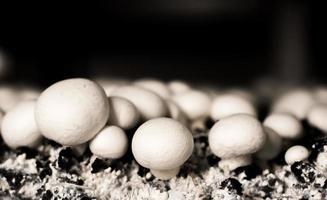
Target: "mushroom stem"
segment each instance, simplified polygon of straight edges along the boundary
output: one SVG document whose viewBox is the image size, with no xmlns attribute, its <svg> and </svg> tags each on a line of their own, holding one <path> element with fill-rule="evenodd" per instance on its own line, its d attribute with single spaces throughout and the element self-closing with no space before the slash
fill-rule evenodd
<svg viewBox="0 0 327 200">
<path fill-rule="evenodd" d="M 223 169 L 226 173 L 227 172 L 234 170 L 239 167 L 245 166 L 251 164 L 252 160 L 252 159 L 251 155 L 243 155 L 245 156 L 241 156 L 235 157 L 222 159 L 219 163 L 219 167 Z"/>
<path fill-rule="evenodd" d="M 150 170 L 153 175 L 159 179 L 163 180 L 167 180 L 174 177 L 179 173 L 180 167 L 177 168 L 169 170 L 158 170 L 152 169 Z"/>
<path fill-rule="evenodd" d="M 207 128 L 205 124 L 206 118 L 204 117 L 200 117 L 202 118 L 199 118 L 191 122 L 190 127 L 190 129 L 193 134 L 198 133 L 204 132 L 208 129 Z"/>
<path fill-rule="evenodd" d="M 71 148 L 72 150 L 75 155 L 78 156 L 78 157 L 83 155 L 86 150 L 88 146 L 88 144 L 86 143 L 84 143 L 79 145 L 73 146 Z"/>
</svg>

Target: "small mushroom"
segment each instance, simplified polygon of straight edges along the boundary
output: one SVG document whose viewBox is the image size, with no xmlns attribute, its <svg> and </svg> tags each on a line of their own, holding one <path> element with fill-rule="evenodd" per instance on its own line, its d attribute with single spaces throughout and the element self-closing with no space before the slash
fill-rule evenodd
<svg viewBox="0 0 327 200">
<path fill-rule="evenodd" d="M 58 82 L 43 91 L 37 102 L 36 109 L 36 122 L 41 132 L 45 137 L 55 141 L 63 145 L 72 146 L 78 145 L 87 142 L 92 138 L 104 127 L 108 120 L 109 112 L 109 103 L 104 91 L 99 85 L 92 81 L 85 79 L 77 78 L 75 79 L 69 79 Z"/>
<path fill-rule="evenodd" d="M 155 79 L 141 79 L 134 82 L 134 84 L 138 86 L 149 90 L 155 93 L 161 97 L 161 98 L 166 99 L 170 98 L 171 94 L 171 92 L 168 86 L 163 82 L 159 80 Z"/>
<path fill-rule="evenodd" d="M 123 129 L 128 129 L 132 128 L 138 123 L 140 119 L 140 115 L 138 110 L 136 108 L 133 103 L 128 100 L 124 98 L 118 97 L 109 97 L 110 112 L 109 119 L 108 121 L 109 125 L 115 125 Z"/>
<path fill-rule="evenodd" d="M 277 99 L 273 104 L 272 109 L 274 112 L 278 112 L 289 113 L 294 115 L 299 119 L 301 120 L 305 118 L 309 109 L 315 102 L 315 100 L 311 92 L 308 91 L 304 89 L 298 89 L 296 90 L 292 90 L 284 94 Z"/>
<path fill-rule="evenodd" d="M 319 167 L 321 169 L 326 170 L 327 168 L 327 152 L 320 152 L 317 157 L 316 162 L 317 167 Z"/>
<path fill-rule="evenodd" d="M 173 96 L 172 100 L 174 101 L 187 116 L 189 119 L 193 120 L 204 117 L 208 116 L 209 114 L 211 104 L 211 100 L 209 96 L 205 93 L 197 90 L 190 90 Z"/>
<path fill-rule="evenodd" d="M 112 92 L 111 96 L 116 96 L 124 98 L 128 100 L 133 103 L 140 113 L 142 118 L 145 120 L 148 120 L 153 118 L 166 116 L 168 111 L 167 106 L 163 100 L 163 99 L 158 96 L 158 95 L 154 93 L 149 90 L 136 86 L 124 86 L 118 88 L 114 91 Z"/>
<path fill-rule="evenodd" d="M 211 151 L 217 156 L 221 158 L 224 164 L 224 170 L 228 171 L 249 164 L 249 156 L 254 153 L 261 149 L 264 144 L 266 139 L 266 135 L 260 122 L 254 117 L 250 115 L 246 114 L 236 114 L 231 116 L 224 118 L 217 122 L 214 125 L 209 132 L 208 140 Z"/>
<path fill-rule="evenodd" d="M 137 162 L 144 167 L 149 168 L 151 171 L 157 178 L 165 180 L 174 177 L 179 171 L 180 166 L 191 156 L 194 146 L 193 137 L 189 130 L 176 120 L 169 118 L 156 118 L 146 122 L 139 127 L 135 133 L 132 140 L 132 152 Z"/>
<path fill-rule="evenodd" d="M 327 105 L 325 104 L 315 104 L 309 111 L 307 117 L 307 119 L 310 125 L 319 129 L 325 133 L 327 134 Z"/>
<path fill-rule="evenodd" d="M 93 154 L 102 158 L 117 159 L 123 156 L 126 152 L 128 148 L 128 139 L 124 131 L 120 128 L 116 126 L 107 126 L 94 137 L 89 144 L 90 149 Z"/>
<path fill-rule="evenodd" d="M 26 146 L 32 148 L 37 146 L 41 140 L 42 136 L 36 124 L 34 112 L 36 103 L 35 101 L 30 100 L 28 101 L 23 101 L 17 104 L 15 107 L 5 114 L 1 127 L 2 136 L 4 141 L 9 147 L 14 149 L 20 147 Z"/>
<path fill-rule="evenodd" d="M 274 113 L 270 115 L 263 121 L 264 126 L 268 127 L 273 130 L 283 138 L 292 139 L 297 139 L 301 137 L 303 133 L 302 128 L 301 122 L 294 116 L 288 113 Z"/>
<path fill-rule="evenodd" d="M 252 103 L 248 100 L 238 95 L 234 94 L 224 94 L 216 97 L 213 101 L 211 108 L 211 118 L 215 121 L 217 121 L 225 117 L 235 114 L 249 114 L 255 116 L 256 116 L 256 110 Z"/>
<path fill-rule="evenodd" d="M 285 159 L 286 163 L 290 165 L 296 162 L 306 160 L 308 158 L 309 154 L 309 152 L 307 148 L 303 146 L 299 145 L 295 145 L 297 146 L 293 146 L 288 149 L 285 154 Z"/>
</svg>

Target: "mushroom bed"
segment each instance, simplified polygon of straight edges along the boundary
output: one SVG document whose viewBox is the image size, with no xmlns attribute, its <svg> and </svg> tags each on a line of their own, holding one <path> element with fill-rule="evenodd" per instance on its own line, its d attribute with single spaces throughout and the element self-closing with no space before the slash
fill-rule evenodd
<svg viewBox="0 0 327 200">
<path fill-rule="evenodd" d="M 314 162 L 319 152 L 327 151 L 324 147 L 327 143 L 327 138 L 315 133 L 319 137 L 303 143 L 311 152 L 308 161 L 300 161 L 288 166 L 284 160 L 284 152 L 268 163 L 257 163 L 235 169 L 228 174 L 224 173 L 218 166 L 219 159 L 210 152 L 206 132 L 200 132 L 195 135 L 194 144 L 194 151 L 191 157 L 183 166 L 177 176 L 169 180 L 163 181 L 152 176 L 148 169 L 144 168 L 137 164 L 129 149 L 125 156 L 117 160 L 108 160 L 96 158 L 89 150 L 80 157 L 70 148 L 64 147 L 50 140 L 44 140 L 37 150 L 23 147 L 11 151 L 1 140 L 0 149 L 0 177 L 0 199 L 133 199 L 283 199 L 327 199 L 327 173 Z"/>
<path fill-rule="evenodd" d="M 192 86 L 182 81 L 163 82 L 159 80 L 151 79 L 132 81 L 107 80 L 107 82 L 95 81 L 82 78 L 76 78 L 59 81 L 41 92 L 32 88 L 0 87 L 0 199 L 47 199 L 51 200 L 126 199 L 186 200 L 231 199 L 327 199 L 327 86 L 292 87 L 284 88 L 277 84 L 275 90 L 271 87 L 243 89 L 239 88 L 219 89 L 208 86 Z"/>
</svg>

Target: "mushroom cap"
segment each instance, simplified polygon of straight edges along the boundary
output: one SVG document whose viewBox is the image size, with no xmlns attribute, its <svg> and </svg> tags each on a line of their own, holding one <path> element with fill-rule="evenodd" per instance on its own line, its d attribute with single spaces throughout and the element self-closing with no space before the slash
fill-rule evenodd
<svg viewBox="0 0 327 200">
<path fill-rule="evenodd" d="M 325 133 L 327 133 L 327 105 L 325 104 L 315 104 L 309 111 L 307 117 L 309 124 L 310 124 L 315 127 L 319 129 Z"/>
<path fill-rule="evenodd" d="M 317 157 L 316 162 L 317 167 L 318 167 L 324 170 L 327 168 L 327 152 L 320 152 Z"/>
<path fill-rule="evenodd" d="M 171 94 L 171 92 L 168 86 L 163 82 L 159 80 L 155 79 L 141 79 L 134 82 L 134 84 L 138 86 L 149 90 L 155 93 L 161 97 L 161 98 L 166 99 L 170 98 Z"/>
<path fill-rule="evenodd" d="M 264 126 L 271 128 L 273 130 L 283 138 L 294 139 L 298 138 L 302 136 L 302 126 L 300 121 L 294 116 L 288 113 L 274 113 L 270 115 L 263 121 Z"/>
<path fill-rule="evenodd" d="M 238 95 L 234 94 L 223 94 L 225 95 L 220 95 L 216 97 L 213 101 L 211 108 L 211 118 L 215 121 L 217 121 L 225 117 L 236 114 L 249 114 L 255 116 L 256 116 L 256 110 L 252 103 L 246 99 Z"/>
<path fill-rule="evenodd" d="M 126 152 L 128 148 L 128 139 L 124 131 L 120 128 L 116 126 L 107 126 L 102 130 L 93 138 L 89 144 L 90 149 L 93 154 L 98 156 L 104 158 L 116 159 L 122 157 Z"/>
<path fill-rule="evenodd" d="M 138 128 L 133 137 L 132 142 L 132 151 L 135 158 L 139 164 L 143 166 L 151 169 L 160 170 L 169 170 L 174 169 L 180 166 L 191 156 L 193 149 L 194 145 L 193 141 L 193 137 L 189 130 L 185 127 L 179 122 L 170 118 L 157 118 L 148 121 L 143 124 Z"/>
<path fill-rule="evenodd" d="M 245 156 L 240 156 L 231 158 L 223 159 L 219 161 L 218 166 L 222 169 L 227 171 L 231 171 L 236 169 L 237 168 L 249 165 L 252 163 L 252 159 L 251 155 L 243 155 Z"/>
<path fill-rule="evenodd" d="M 295 145 L 297 146 L 293 146 L 288 149 L 285 154 L 285 159 L 286 163 L 290 165 L 294 163 L 294 162 L 306 160 L 308 158 L 309 154 L 309 152 L 307 148 L 303 146 L 299 145 Z"/>
<path fill-rule="evenodd" d="M 298 118 L 300 119 L 304 119 L 306 117 L 307 113 L 310 108 L 315 102 L 314 98 L 311 92 L 308 91 L 303 89 L 298 89 L 296 90 L 290 91 L 279 97 L 273 105 L 272 110 L 275 112 L 286 112 L 294 115 Z"/>
<path fill-rule="evenodd" d="M 168 84 L 169 89 L 170 89 L 173 94 L 177 94 L 185 92 L 191 90 L 191 88 L 186 82 L 179 80 L 172 80 L 174 81 L 170 81 Z"/>
<path fill-rule="evenodd" d="M 197 90 L 191 90 L 175 95 L 172 99 L 180 108 L 187 116 L 190 119 L 195 119 L 208 116 L 210 111 L 211 101 L 210 97 L 205 93 Z"/>
<path fill-rule="evenodd" d="M 221 158 L 229 158 L 236 157 L 244 155 L 251 154 L 257 151 L 264 145 L 266 137 L 263 128 L 261 124 L 257 119 L 250 115 L 246 114 L 237 114 L 221 119 L 220 121 L 216 122 L 209 132 L 208 141 L 209 139 L 209 145 L 213 153 L 217 156 Z"/>
<path fill-rule="evenodd" d="M 112 92 L 111 96 L 116 96 L 124 98 L 132 102 L 138 110 L 140 113 L 143 119 L 148 120 L 153 118 L 166 116 L 168 111 L 167 106 L 163 100 L 163 99 L 158 96 L 158 95 L 154 93 L 149 90 L 136 86 L 123 86 L 116 89 L 116 90 Z"/>
<path fill-rule="evenodd" d="M 2 135 L 3 139 L 8 146 L 12 148 L 23 147 L 21 146 L 35 147 L 42 140 L 42 136 L 37 126 L 35 121 L 35 117 L 34 113 L 36 102 L 32 100 L 27 101 L 23 101 L 19 103 L 4 116 L 1 128 Z"/>
<path fill-rule="evenodd" d="M 41 132 L 45 137 L 55 141 L 63 145 L 72 146 L 84 143 L 92 138 L 104 127 L 107 122 L 109 114 L 109 103 L 104 91 L 98 84 L 86 79 L 77 78 L 73 79 L 69 79 L 58 82 L 43 91 L 38 100 L 35 111 L 36 113 L 36 122 Z"/>
<path fill-rule="evenodd" d="M 109 117 L 108 122 L 111 125 L 115 125 L 123 129 L 128 129 L 132 128 L 139 122 L 140 118 L 140 114 L 139 112 L 134 105 L 128 100 L 124 98 L 118 97 L 109 97 L 110 113 Z"/>
</svg>

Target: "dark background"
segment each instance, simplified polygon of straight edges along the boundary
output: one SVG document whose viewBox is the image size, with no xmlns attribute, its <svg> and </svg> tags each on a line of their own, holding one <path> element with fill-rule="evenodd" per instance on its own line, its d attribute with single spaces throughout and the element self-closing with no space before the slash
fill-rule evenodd
<svg viewBox="0 0 327 200">
<path fill-rule="evenodd" d="M 317 1 L 206 0 L 146 0 L 130 1 L 122 0 L 120 1 L 111 1 L 67 3 L 54 2 L 41 3 L 21 2 L 0 3 L 1 20 L 0 18 L 0 48 L 8 54 L 12 61 L 11 67 L 7 74 L 1 78 L 3 82 L 33 82 L 45 86 L 61 79 L 72 77 L 102 75 L 135 78 L 147 76 L 161 78 L 165 80 L 181 78 L 186 80 L 222 84 L 247 84 L 260 77 L 271 76 L 296 82 L 311 80 L 324 82 L 324 78 L 327 74 L 325 55 L 325 15 L 324 6 Z M 293 13 L 299 25 L 292 22 L 281 26 L 288 19 L 292 19 Z M 300 39 L 293 40 L 295 36 L 300 32 Z M 291 45 L 284 46 L 289 40 Z"/>
</svg>

